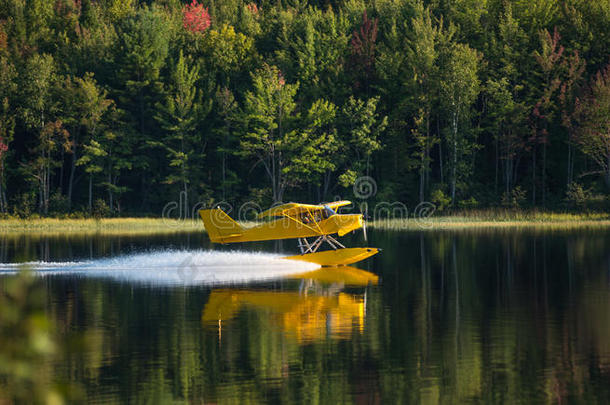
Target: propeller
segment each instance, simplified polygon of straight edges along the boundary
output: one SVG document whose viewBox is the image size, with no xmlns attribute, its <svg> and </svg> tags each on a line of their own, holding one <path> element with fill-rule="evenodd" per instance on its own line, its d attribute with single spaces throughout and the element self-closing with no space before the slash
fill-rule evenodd
<svg viewBox="0 0 610 405">
<path fill-rule="evenodd" d="M 365 242 L 369 242 L 368 241 L 367 231 L 366 222 L 363 217 L 363 223 L 362 228 L 363 230 L 363 234 Z"/>
<path fill-rule="evenodd" d="M 366 225 L 368 214 L 368 206 L 365 201 L 365 203 L 360 204 L 360 212 L 362 216 L 362 226 L 364 241 L 368 243 L 368 238 Z M 364 213 L 363 210 L 363 205 L 364 207 Z"/>
</svg>

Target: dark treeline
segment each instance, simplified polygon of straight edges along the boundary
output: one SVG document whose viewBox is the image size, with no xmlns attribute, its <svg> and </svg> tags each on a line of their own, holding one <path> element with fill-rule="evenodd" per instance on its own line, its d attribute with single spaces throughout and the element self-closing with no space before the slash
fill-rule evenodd
<svg viewBox="0 0 610 405">
<path fill-rule="evenodd" d="M 319 201 L 353 197 L 352 186 L 360 176 L 371 176 L 377 183 L 376 199 L 414 204 L 424 200 L 457 207 L 521 206 L 552 209 L 607 199 L 610 177 L 610 0 L 413 0 L 277 1 L 207 0 L 202 2 L 115 0 L 1 0 L 0 11 L 0 211 L 13 215 L 84 213 L 95 211 L 112 215 L 159 214 L 164 205 L 181 197 L 190 205 L 223 200 L 236 203 L 252 200 L 264 206 L 276 201 Z"/>
</svg>

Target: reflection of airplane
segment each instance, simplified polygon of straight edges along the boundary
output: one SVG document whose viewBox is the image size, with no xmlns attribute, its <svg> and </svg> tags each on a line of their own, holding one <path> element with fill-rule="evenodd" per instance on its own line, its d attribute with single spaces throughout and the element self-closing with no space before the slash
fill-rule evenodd
<svg viewBox="0 0 610 405">
<path fill-rule="evenodd" d="M 365 305 L 365 294 L 350 294 L 341 292 L 337 294 L 323 295 L 308 293 L 309 290 L 297 292 L 259 290 L 219 289 L 213 290 L 203 311 L 202 320 L 205 324 L 218 324 L 221 328 L 222 322 L 234 318 L 241 309 L 248 308 L 267 312 L 284 332 L 295 337 L 300 343 L 328 338 L 343 339 L 351 337 L 354 327 L 361 333 L 364 329 Z M 363 286 L 370 284 L 377 284 L 378 277 L 372 273 L 349 267 L 327 268 L 294 277 L 320 284 L 340 285 Z"/>
<path fill-rule="evenodd" d="M 363 227 L 366 235 L 362 214 L 336 214 L 335 209 L 350 204 L 349 200 L 330 203 L 317 205 L 290 203 L 274 207 L 260 214 L 258 218 L 273 217 L 279 217 L 279 219 L 261 223 L 251 228 L 244 228 L 232 219 L 222 209 L 200 210 L 199 212 L 212 243 L 227 243 L 298 238 L 301 251 L 300 255 L 288 257 L 290 259 L 307 261 L 326 266 L 346 265 L 363 260 L 379 252 L 378 248 L 347 248 L 330 235 L 337 234 L 342 237 L 349 232 Z M 317 252 L 324 241 L 331 246 L 332 250 Z M 311 242 L 306 239 L 313 236 L 317 238 Z"/>
</svg>

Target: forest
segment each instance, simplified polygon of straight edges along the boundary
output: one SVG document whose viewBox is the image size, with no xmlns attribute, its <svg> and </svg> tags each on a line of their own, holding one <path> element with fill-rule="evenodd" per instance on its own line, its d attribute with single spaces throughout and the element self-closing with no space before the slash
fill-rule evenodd
<svg viewBox="0 0 610 405">
<path fill-rule="evenodd" d="M 365 176 L 375 182 L 374 201 L 397 201 L 412 205 L 422 201 L 456 209 L 499 207 L 551 210 L 576 209 L 607 209 L 610 205 L 610 0 L 262 0 L 258 1 L 230 0 L 0 0 L 0 212 L 5 216 L 127 216 L 160 215 L 166 203 L 184 198 L 186 205 L 252 201 L 262 206 L 282 201 L 315 202 L 358 197 L 353 186 Z"/>
</svg>

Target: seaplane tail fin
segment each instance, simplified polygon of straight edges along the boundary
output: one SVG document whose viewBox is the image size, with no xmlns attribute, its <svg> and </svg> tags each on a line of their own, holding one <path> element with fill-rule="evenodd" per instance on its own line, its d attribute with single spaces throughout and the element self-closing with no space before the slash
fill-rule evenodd
<svg viewBox="0 0 610 405">
<path fill-rule="evenodd" d="M 244 230 L 245 229 L 236 222 L 223 211 L 218 208 L 214 209 L 199 210 L 199 213 L 204 223 L 205 228 L 211 241 L 215 243 L 224 243 L 229 242 L 234 238 L 242 235 Z"/>
</svg>

